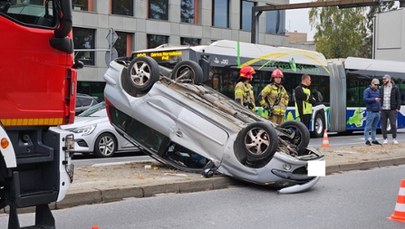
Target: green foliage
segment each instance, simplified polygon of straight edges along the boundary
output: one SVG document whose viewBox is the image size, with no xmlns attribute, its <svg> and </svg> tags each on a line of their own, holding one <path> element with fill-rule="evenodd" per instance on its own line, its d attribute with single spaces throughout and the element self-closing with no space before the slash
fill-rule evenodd
<svg viewBox="0 0 405 229">
<path fill-rule="evenodd" d="M 312 8 L 309 13 L 309 21 L 312 27 L 316 29 L 317 31 L 314 36 L 314 41 L 316 46 L 316 50 L 324 54 L 328 58 L 345 58 L 349 56 L 353 56 L 371 58 L 372 50 L 374 23 L 374 18 L 377 13 L 380 12 L 388 11 L 394 8 L 394 1 L 388 2 L 381 2 L 379 6 L 340 9 L 336 7 Z M 326 0 L 318 0 L 318 2 L 322 2 Z"/>
<path fill-rule="evenodd" d="M 366 20 L 365 13 L 365 8 L 352 8 L 340 9 L 337 7 L 325 7 L 321 8 L 314 8 L 309 11 L 309 19 L 311 26 L 315 28 L 317 31 L 314 36 L 314 41 L 316 45 L 316 50 L 324 54 L 328 58 L 344 58 L 351 56 L 366 57 L 366 54 L 364 53 L 365 39 L 367 36 Z"/>
</svg>

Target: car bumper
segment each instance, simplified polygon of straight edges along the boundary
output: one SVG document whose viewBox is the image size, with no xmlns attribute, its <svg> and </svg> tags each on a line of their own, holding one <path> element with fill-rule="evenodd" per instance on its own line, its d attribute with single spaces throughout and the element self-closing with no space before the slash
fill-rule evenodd
<svg viewBox="0 0 405 229">
<path fill-rule="evenodd" d="M 94 138 L 90 136 L 82 136 L 82 134 L 74 134 L 75 142 L 74 148 L 74 152 L 87 153 L 92 153 L 94 149 L 94 144 L 92 140 Z"/>
<path fill-rule="evenodd" d="M 301 192 L 306 191 L 313 187 L 320 179 L 319 175 L 318 177 L 312 177 L 312 179 L 307 182 L 303 184 L 298 184 L 280 189 L 280 190 L 277 191 L 282 194 L 288 194 Z"/>
</svg>

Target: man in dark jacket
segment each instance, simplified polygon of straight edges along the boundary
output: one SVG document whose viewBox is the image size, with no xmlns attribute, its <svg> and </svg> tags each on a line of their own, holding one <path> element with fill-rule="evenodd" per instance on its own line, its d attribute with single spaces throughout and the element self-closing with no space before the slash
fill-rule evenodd
<svg viewBox="0 0 405 229">
<path fill-rule="evenodd" d="M 393 144 L 398 144 L 398 141 L 396 140 L 397 130 L 396 121 L 397 123 L 397 113 L 400 109 L 401 103 L 401 97 L 399 88 L 393 82 L 390 75 L 385 75 L 383 78 L 383 85 L 380 89 L 381 101 L 381 128 L 382 134 L 384 139 L 383 144 L 388 144 L 387 135 L 387 123 L 388 119 L 390 120 L 391 132 L 392 132 Z"/>
<path fill-rule="evenodd" d="M 369 87 L 365 89 L 363 95 L 363 99 L 366 104 L 366 121 L 364 133 L 366 144 L 371 146 L 371 143 L 380 145 L 380 144 L 376 139 L 376 131 L 378 122 L 380 118 L 380 113 L 381 107 L 380 100 L 381 100 L 378 87 L 379 85 L 379 80 L 377 79 L 373 79 Z M 370 137 L 370 131 L 371 133 L 371 138 L 372 142 L 370 143 L 369 139 Z"/>
</svg>

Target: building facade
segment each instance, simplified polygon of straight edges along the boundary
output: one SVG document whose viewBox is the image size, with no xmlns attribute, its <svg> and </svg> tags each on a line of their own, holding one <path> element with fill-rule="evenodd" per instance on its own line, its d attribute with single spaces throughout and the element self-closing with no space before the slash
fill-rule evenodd
<svg viewBox="0 0 405 229">
<path fill-rule="evenodd" d="M 113 47 L 117 50 L 112 56 L 129 56 L 133 50 L 157 47 L 162 44 L 187 45 L 209 44 L 210 42 L 222 39 L 235 40 L 250 42 L 251 36 L 251 7 L 269 4 L 287 4 L 290 0 L 153 0 L 73 0 L 73 26 L 75 50 L 75 58 L 82 61 L 86 66 L 78 72 L 78 92 L 94 95 L 99 97 L 103 97 L 104 82 L 103 75 L 107 68 L 106 62 L 110 60 L 109 46 L 110 40 L 116 40 Z M 285 11 L 264 12 L 260 17 L 259 24 L 259 43 L 268 45 L 281 46 L 288 46 L 288 40 L 285 34 Z M 116 36 L 112 36 L 111 29 L 115 31 Z"/>
</svg>

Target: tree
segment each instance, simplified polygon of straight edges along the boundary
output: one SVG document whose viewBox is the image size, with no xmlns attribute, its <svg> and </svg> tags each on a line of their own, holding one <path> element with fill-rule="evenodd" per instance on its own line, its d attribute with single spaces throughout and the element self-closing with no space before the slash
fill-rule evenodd
<svg viewBox="0 0 405 229">
<path fill-rule="evenodd" d="M 394 7 L 394 1 L 382 2 L 378 6 L 350 8 L 340 9 L 336 7 L 312 8 L 309 13 L 309 19 L 311 26 L 317 30 L 314 36 L 314 41 L 316 46 L 316 50 L 324 54 L 328 58 L 345 58 L 349 56 L 353 56 L 371 58 L 372 50 L 374 23 L 374 18 L 377 13 L 390 10 Z M 317 0 L 321 2 L 326 0 Z"/>
<path fill-rule="evenodd" d="M 340 9 L 337 7 L 325 7 L 321 8 L 314 8 L 309 11 L 309 19 L 311 26 L 315 28 L 317 31 L 314 36 L 314 41 L 316 45 L 316 50 L 324 54 L 326 58 L 345 58 L 349 56 L 354 56 L 365 57 L 361 50 L 364 50 L 365 40 L 367 33 L 365 13 L 365 8 L 352 8 Z"/>
</svg>

